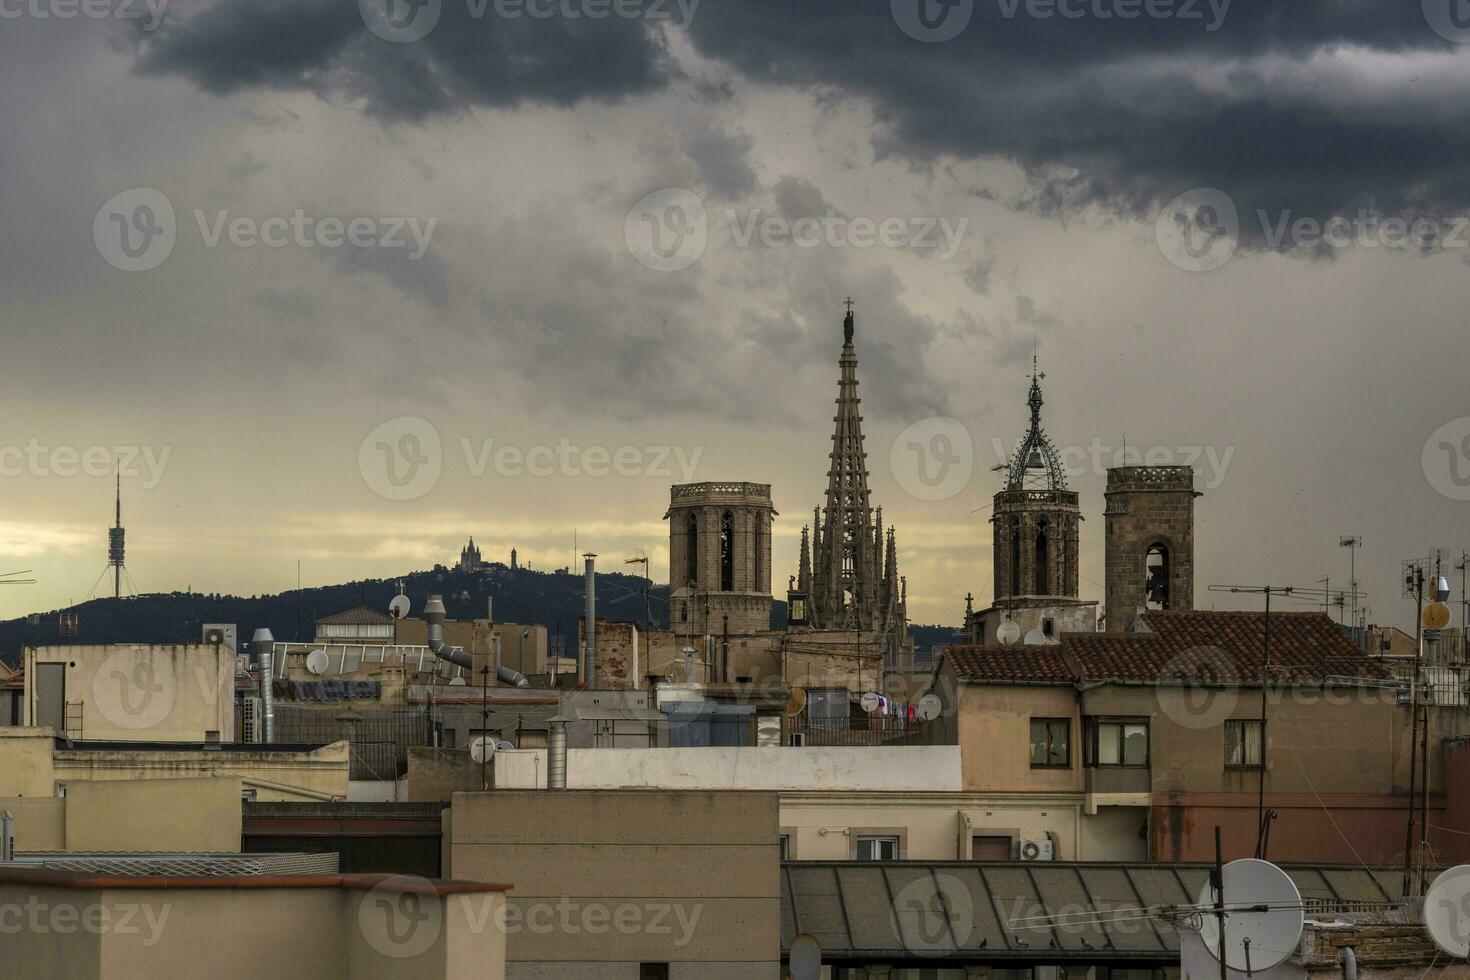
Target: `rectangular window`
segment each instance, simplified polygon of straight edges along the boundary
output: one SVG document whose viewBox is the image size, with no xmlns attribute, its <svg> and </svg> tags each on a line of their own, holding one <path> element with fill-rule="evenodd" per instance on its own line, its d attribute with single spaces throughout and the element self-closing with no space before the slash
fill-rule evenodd
<svg viewBox="0 0 1470 980">
<path fill-rule="evenodd" d="M 898 860 L 899 841 L 898 837 L 858 837 L 856 851 L 858 860 L 873 861 Z"/>
<path fill-rule="evenodd" d="M 1121 766 L 1143 767 L 1149 764 L 1149 730 L 1147 721 L 1139 720 L 1088 719 L 1089 734 L 1085 747 L 1089 765 L 1102 767 Z"/>
<path fill-rule="evenodd" d="M 1262 722 L 1258 720 L 1227 720 L 1224 727 L 1225 747 L 1225 768 L 1244 768 L 1253 769 L 1262 767 Z"/>
<path fill-rule="evenodd" d="M 783 834 L 779 836 L 779 857 L 781 861 L 785 861 L 790 860 L 790 836 Z"/>
<path fill-rule="evenodd" d="M 640 963 L 639 980 L 670 980 L 669 963 Z"/>
<path fill-rule="evenodd" d="M 1070 729 L 1070 719 L 1037 718 L 1030 721 L 1030 763 L 1033 768 L 1064 768 L 1070 765 L 1069 741 Z"/>
</svg>

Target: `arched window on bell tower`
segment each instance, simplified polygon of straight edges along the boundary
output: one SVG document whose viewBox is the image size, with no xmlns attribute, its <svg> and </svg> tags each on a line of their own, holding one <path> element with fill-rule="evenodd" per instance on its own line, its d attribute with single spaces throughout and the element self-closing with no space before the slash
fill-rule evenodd
<svg viewBox="0 0 1470 980">
<path fill-rule="evenodd" d="M 1011 566 L 1010 571 L 1010 587 L 1009 594 L 1014 596 L 1022 594 L 1021 575 L 1021 523 L 1019 517 L 1012 517 L 1010 522 L 1008 546 Z"/>
<path fill-rule="evenodd" d="M 1146 607 L 1151 610 L 1167 610 L 1170 606 L 1170 563 L 1168 547 L 1162 543 L 1155 543 L 1149 549 L 1146 556 L 1146 574 L 1145 589 Z"/>
<path fill-rule="evenodd" d="M 1034 595 L 1051 595 L 1050 580 L 1049 545 L 1048 531 L 1049 524 L 1044 519 L 1038 523 L 1035 541 L 1035 570 Z"/>
<path fill-rule="evenodd" d="M 685 549 L 685 584 L 697 582 L 699 577 L 698 566 L 698 554 L 699 538 L 697 521 L 695 514 L 691 512 L 687 517 Z"/>
<path fill-rule="evenodd" d="M 727 592 L 734 591 L 734 523 L 732 513 L 728 510 L 722 513 L 720 531 L 720 590 Z"/>
</svg>

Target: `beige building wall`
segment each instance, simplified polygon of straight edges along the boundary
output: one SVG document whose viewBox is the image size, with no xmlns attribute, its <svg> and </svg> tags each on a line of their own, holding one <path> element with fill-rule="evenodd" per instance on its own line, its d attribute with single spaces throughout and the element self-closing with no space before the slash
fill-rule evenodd
<svg viewBox="0 0 1470 980">
<path fill-rule="evenodd" d="M 963 785 L 966 790 L 993 792 L 1081 793 L 1083 786 L 1075 690 L 1071 686 L 1035 687 L 989 685 L 966 685 L 959 688 L 958 737 L 962 752 Z M 1070 765 L 1065 768 L 1036 768 L 1030 764 L 1030 733 L 1032 720 L 1047 718 L 1070 720 L 1071 754 Z"/>
<path fill-rule="evenodd" d="M 69 785 L 65 802 L 65 848 L 70 851 L 172 851 L 224 853 L 240 851 L 242 822 L 241 785 L 238 778 L 185 778 L 79 782 Z"/>
<path fill-rule="evenodd" d="M 498 980 L 504 979 L 504 894 L 499 891 L 465 891 L 415 880 L 422 893 L 405 896 L 390 878 L 385 885 L 375 876 L 325 876 L 310 886 L 288 878 L 273 886 L 261 880 L 240 888 L 238 879 L 223 879 L 207 888 L 173 879 L 167 888 L 140 879 L 138 887 L 105 887 L 99 879 L 21 871 L 0 872 L 0 908 L 25 920 L 27 929 L 0 928 L 0 964 L 25 964 L 27 977 L 64 977 L 70 980 L 131 980 L 142 977 L 206 977 L 216 980 Z"/>
<path fill-rule="evenodd" d="M 0 728 L 0 797 L 51 798 L 58 796 L 64 783 L 69 794 L 72 784 L 89 781 L 124 781 L 216 777 L 236 778 L 261 801 L 347 799 L 349 777 L 349 745 L 344 740 L 309 751 L 280 751 L 188 748 L 176 751 L 146 748 L 72 749 L 56 748 L 56 733 L 50 728 Z"/>
<path fill-rule="evenodd" d="M 232 740 L 235 729 L 234 712 L 235 651 L 226 644 L 122 644 L 29 647 L 25 649 L 25 724 L 52 723 L 80 739 L 99 741 L 181 741 Z M 50 664 L 63 665 L 65 711 L 63 719 L 45 719 L 47 695 L 37 687 L 42 682 L 38 669 Z"/>
<path fill-rule="evenodd" d="M 974 849 L 975 838 L 1007 839 L 1011 859 L 1019 859 L 1021 843 L 1028 840 L 1051 840 L 1057 861 L 1114 861 L 1147 859 L 1147 807 L 1104 807 L 1089 815 L 1080 795 L 941 793 L 867 794 L 855 793 L 780 794 L 780 833 L 788 839 L 788 857 L 793 860 L 856 860 L 858 838 L 866 836 L 899 837 L 899 859 L 934 861 L 971 860 L 984 856 Z"/>
<path fill-rule="evenodd" d="M 667 963 L 676 980 L 775 978 L 779 976 L 780 912 L 777 804 L 774 792 L 568 791 L 556 792 L 502 791 L 455 795 L 447 824 L 448 867 L 458 879 L 513 881 L 507 951 L 507 977 L 556 980 L 638 980 L 640 963 Z"/>
</svg>

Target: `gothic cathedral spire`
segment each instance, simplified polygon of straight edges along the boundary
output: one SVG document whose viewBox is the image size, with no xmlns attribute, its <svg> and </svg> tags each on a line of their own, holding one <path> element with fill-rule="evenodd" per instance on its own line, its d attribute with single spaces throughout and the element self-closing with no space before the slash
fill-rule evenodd
<svg viewBox="0 0 1470 980">
<path fill-rule="evenodd" d="M 890 528 L 885 542 L 881 516 L 871 506 L 858 388 L 854 314 L 851 299 L 843 325 L 844 341 L 839 360 L 839 379 L 825 505 L 814 513 L 815 528 L 811 546 L 809 603 L 810 625 L 818 629 L 883 633 L 885 649 L 893 653 L 907 646 L 904 606 L 897 592 L 896 540 Z M 808 578 L 805 545 L 799 577 Z"/>
</svg>

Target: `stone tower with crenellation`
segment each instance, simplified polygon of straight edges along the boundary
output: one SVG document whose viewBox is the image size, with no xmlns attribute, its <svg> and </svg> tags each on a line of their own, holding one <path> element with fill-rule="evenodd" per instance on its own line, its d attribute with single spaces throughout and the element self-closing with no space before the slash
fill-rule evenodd
<svg viewBox="0 0 1470 980">
<path fill-rule="evenodd" d="M 1106 629 L 1110 632 L 1127 632 L 1140 612 L 1155 610 L 1192 611 L 1194 596 L 1194 502 L 1201 494 L 1194 489 L 1194 471 L 1188 466 L 1124 466 L 1107 471 L 1105 522 Z"/>
<path fill-rule="evenodd" d="M 750 634 L 771 629 L 771 536 L 774 511 L 769 484 L 710 482 L 673 486 L 666 518 L 669 522 L 669 604 L 670 628 L 678 635 Z"/>
</svg>

